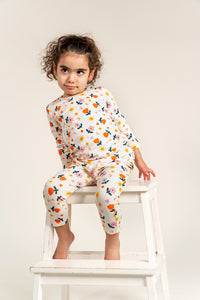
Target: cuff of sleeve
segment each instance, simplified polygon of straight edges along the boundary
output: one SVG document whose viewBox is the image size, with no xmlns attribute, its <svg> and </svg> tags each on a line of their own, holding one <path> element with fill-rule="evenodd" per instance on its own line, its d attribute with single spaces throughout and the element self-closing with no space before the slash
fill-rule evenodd
<svg viewBox="0 0 200 300">
<path fill-rule="evenodd" d="M 130 140 L 128 142 L 129 148 L 130 146 L 132 150 L 134 150 L 140 147 L 140 143 L 136 137 L 135 137 Z"/>
<path fill-rule="evenodd" d="M 140 147 L 140 144 L 138 143 L 135 145 L 131 146 L 131 149 L 134 150 Z"/>
<path fill-rule="evenodd" d="M 133 150 L 134 150 L 140 147 L 140 145 L 139 141 L 134 140 L 134 142 L 132 143 L 128 143 L 128 146 Z"/>
</svg>

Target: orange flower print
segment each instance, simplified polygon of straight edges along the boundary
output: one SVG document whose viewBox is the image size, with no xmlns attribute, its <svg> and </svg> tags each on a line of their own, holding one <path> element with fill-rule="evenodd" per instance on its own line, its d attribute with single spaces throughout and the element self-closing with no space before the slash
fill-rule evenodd
<svg viewBox="0 0 200 300">
<path fill-rule="evenodd" d="M 111 156 L 112 161 L 113 160 L 116 160 L 118 158 L 115 156 Z"/>
<path fill-rule="evenodd" d="M 60 156 L 61 156 L 63 152 L 62 149 L 59 149 L 58 152 Z"/>
<path fill-rule="evenodd" d="M 65 176 L 61 175 L 58 176 L 58 177 L 61 181 L 66 180 L 67 180 Z"/>
<path fill-rule="evenodd" d="M 97 138 L 94 140 L 92 141 L 97 144 L 97 146 L 101 145 L 103 143 Z"/>
<path fill-rule="evenodd" d="M 119 174 L 120 178 L 125 179 L 127 177 L 123 174 Z"/>
<path fill-rule="evenodd" d="M 105 124 L 106 123 L 106 119 L 102 119 L 102 117 L 99 119 L 100 123 Z"/>
<path fill-rule="evenodd" d="M 90 115 L 91 114 L 91 110 L 90 112 L 88 108 L 85 108 L 82 112 L 86 114 L 86 115 Z"/>
<path fill-rule="evenodd" d="M 98 104 L 97 103 L 93 103 L 93 105 L 96 109 L 98 106 Z"/>
<path fill-rule="evenodd" d="M 110 204 L 107 206 L 109 210 L 114 211 L 114 205 L 112 204 Z"/>
<path fill-rule="evenodd" d="M 48 194 L 51 195 L 54 193 L 54 189 L 50 187 L 48 190 Z"/>
<path fill-rule="evenodd" d="M 55 222 L 59 224 L 60 223 L 60 219 L 55 219 Z"/>
<path fill-rule="evenodd" d="M 61 107 L 62 106 L 56 106 L 55 109 L 55 111 L 59 111 Z"/>
</svg>

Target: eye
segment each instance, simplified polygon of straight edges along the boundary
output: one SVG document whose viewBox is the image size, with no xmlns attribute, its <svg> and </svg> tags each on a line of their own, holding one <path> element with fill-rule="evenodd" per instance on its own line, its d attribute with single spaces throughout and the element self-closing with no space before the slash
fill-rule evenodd
<svg viewBox="0 0 200 300">
<path fill-rule="evenodd" d="M 69 70 L 66 68 L 62 68 L 61 70 L 65 73 L 65 72 Z"/>
<path fill-rule="evenodd" d="M 81 75 L 80 73 L 81 71 L 84 75 L 84 71 L 80 70 L 78 70 L 77 73 Z"/>
</svg>

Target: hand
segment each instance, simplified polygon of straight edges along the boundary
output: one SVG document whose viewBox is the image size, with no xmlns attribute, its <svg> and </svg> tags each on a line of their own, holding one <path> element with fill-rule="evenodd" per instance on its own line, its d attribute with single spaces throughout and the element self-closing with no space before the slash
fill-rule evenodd
<svg viewBox="0 0 200 300">
<path fill-rule="evenodd" d="M 147 166 L 145 162 L 144 163 L 143 159 L 137 159 L 136 161 L 135 159 L 135 164 L 139 171 L 139 177 L 140 179 L 142 175 L 144 176 L 144 180 L 150 180 L 150 174 L 151 174 L 155 177 L 156 177 L 155 172 Z"/>
</svg>

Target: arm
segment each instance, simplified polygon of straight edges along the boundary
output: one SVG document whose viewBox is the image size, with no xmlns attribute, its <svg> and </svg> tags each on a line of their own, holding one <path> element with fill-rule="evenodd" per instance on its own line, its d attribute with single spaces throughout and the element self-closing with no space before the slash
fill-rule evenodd
<svg viewBox="0 0 200 300">
<path fill-rule="evenodd" d="M 155 172 L 147 166 L 142 157 L 142 155 L 139 149 L 138 148 L 134 150 L 135 160 L 134 159 L 135 163 L 135 164 L 139 171 L 139 177 L 140 179 L 143 173 L 144 179 L 145 180 L 150 180 L 150 173 L 155 177 L 156 177 Z"/>
<path fill-rule="evenodd" d="M 110 112 L 112 117 L 112 121 L 117 123 L 119 130 L 122 133 L 126 136 L 127 140 L 127 141 L 123 144 L 128 146 L 133 150 L 137 149 L 140 145 L 139 141 L 138 140 L 134 135 L 129 126 L 126 122 L 125 117 L 120 111 L 120 110 L 112 94 L 108 90 L 104 88 L 107 101 L 106 100 L 107 108 Z"/>
<path fill-rule="evenodd" d="M 128 141 L 124 144 L 128 146 L 130 146 L 132 150 L 133 148 L 135 159 L 135 164 L 139 171 L 139 177 L 140 179 L 143 173 L 144 179 L 145 180 L 150 180 L 150 172 L 154 177 L 156 176 L 153 170 L 149 168 L 148 167 L 144 161 L 142 157 L 142 155 L 139 149 L 140 144 L 138 140 L 134 135 L 131 130 L 128 124 L 126 123 L 124 115 L 122 115 L 116 102 L 114 98 L 111 93 L 107 90 L 105 89 L 106 94 L 107 98 L 107 107 L 111 112 L 111 116 L 112 114 L 113 121 L 116 121 L 120 132 L 124 133 L 128 139 Z"/>
<path fill-rule="evenodd" d="M 59 123 L 54 116 L 50 107 L 50 105 L 47 105 L 46 110 L 47 114 L 47 118 L 49 122 L 51 132 L 53 135 L 55 139 L 56 143 L 56 147 L 58 151 L 62 164 L 64 169 L 70 165 L 72 160 L 70 158 L 70 154 L 68 148 L 68 146 L 63 142 L 62 133 L 62 129 Z"/>
</svg>

